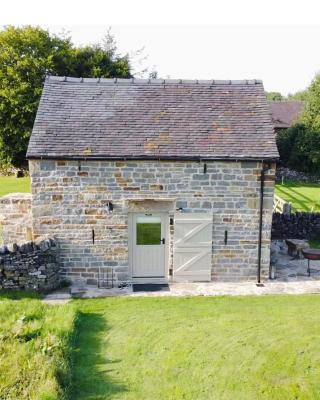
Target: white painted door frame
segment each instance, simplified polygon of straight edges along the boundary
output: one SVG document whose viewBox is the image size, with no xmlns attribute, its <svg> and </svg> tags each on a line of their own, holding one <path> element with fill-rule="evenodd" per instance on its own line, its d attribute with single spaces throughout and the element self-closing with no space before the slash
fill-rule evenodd
<svg viewBox="0 0 320 400">
<path fill-rule="evenodd" d="M 128 236 L 129 258 L 129 263 L 131 275 L 133 283 L 168 283 L 168 269 L 169 247 L 169 213 L 165 212 L 157 212 L 147 211 L 145 212 L 132 212 L 128 213 Z M 164 255 L 163 259 L 164 261 L 163 276 L 158 277 L 148 276 L 144 277 L 140 276 L 135 278 L 135 270 L 134 265 L 136 245 L 134 242 L 136 238 L 136 218 L 139 216 L 152 216 L 161 218 L 161 231 L 162 235 L 165 240 L 165 243 L 160 245 L 163 249 Z"/>
</svg>

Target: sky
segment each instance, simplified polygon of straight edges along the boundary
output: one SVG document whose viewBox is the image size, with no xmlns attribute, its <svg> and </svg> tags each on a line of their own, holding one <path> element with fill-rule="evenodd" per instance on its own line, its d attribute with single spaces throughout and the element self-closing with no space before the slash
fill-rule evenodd
<svg viewBox="0 0 320 400">
<path fill-rule="evenodd" d="M 147 56 L 142 65 L 138 65 L 137 58 L 133 64 L 134 70 L 139 71 L 144 67 L 156 70 L 160 78 L 213 79 L 263 79 L 266 91 L 279 91 L 285 95 L 306 88 L 316 73 L 320 71 L 320 53 L 319 49 L 320 37 L 320 2 L 315 0 L 162 0 L 158 3 L 147 0 L 89 0 L 57 0 L 53 3 L 43 3 L 39 0 L 12 0 L 2 3 L 0 17 L 0 27 L 7 25 L 39 25 L 54 33 L 60 33 L 64 29 L 70 32 L 73 42 L 78 45 L 99 42 L 111 25 L 120 53 L 125 54 L 144 47 L 143 55 Z"/>
<path fill-rule="evenodd" d="M 123 53 L 129 53 L 144 46 L 143 54 L 147 57 L 140 66 L 134 62 L 134 71 L 141 71 L 143 66 L 156 70 L 160 78 L 211 79 L 263 79 L 266 91 L 278 91 L 286 95 L 303 89 L 307 87 L 316 73 L 320 71 L 320 53 L 319 49 L 320 35 L 320 27 L 284 26 L 280 27 L 268 26 L 259 27 L 255 26 L 247 27 L 225 26 L 219 27 L 203 26 L 112 26 L 112 31 L 117 41 L 119 51 Z M 78 45 L 97 42 L 104 36 L 107 30 L 107 26 L 47 26 L 52 33 L 60 33 L 63 27 L 70 32 L 73 42 Z"/>
</svg>

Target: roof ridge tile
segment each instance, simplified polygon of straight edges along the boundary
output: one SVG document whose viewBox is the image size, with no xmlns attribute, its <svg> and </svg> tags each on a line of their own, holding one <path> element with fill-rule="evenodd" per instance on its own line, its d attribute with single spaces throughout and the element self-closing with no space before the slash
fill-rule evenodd
<svg viewBox="0 0 320 400">
<path fill-rule="evenodd" d="M 212 79 L 208 80 L 202 79 L 203 80 L 193 79 L 164 79 L 160 78 L 154 79 L 133 78 L 108 78 L 98 77 L 96 78 L 78 77 L 58 76 L 50 75 L 46 75 L 46 81 L 74 83 L 105 84 L 126 84 L 131 85 L 142 84 L 146 84 L 181 85 L 240 85 L 249 85 L 262 84 L 262 81 L 258 79 L 227 80 L 220 80 Z"/>
</svg>

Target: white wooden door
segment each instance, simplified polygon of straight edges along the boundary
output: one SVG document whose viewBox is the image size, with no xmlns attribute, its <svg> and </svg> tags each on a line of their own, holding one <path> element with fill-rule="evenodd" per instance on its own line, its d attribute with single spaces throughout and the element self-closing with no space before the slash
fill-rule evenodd
<svg viewBox="0 0 320 400">
<path fill-rule="evenodd" d="M 207 281 L 211 281 L 212 251 L 212 214 L 192 213 L 185 214 L 177 213 L 174 220 L 174 235 L 173 258 L 173 275 L 174 281 L 180 282 Z"/>
<path fill-rule="evenodd" d="M 134 214 L 132 218 L 132 278 L 138 278 L 142 279 L 149 278 L 165 278 L 166 271 L 165 258 L 167 241 L 166 228 L 166 214 L 156 213 L 149 213 L 145 214 Z"/>
</svg>

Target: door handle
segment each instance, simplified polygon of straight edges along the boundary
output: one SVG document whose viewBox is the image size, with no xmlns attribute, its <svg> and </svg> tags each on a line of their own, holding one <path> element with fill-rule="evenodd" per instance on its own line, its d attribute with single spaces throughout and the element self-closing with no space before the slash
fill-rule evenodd
<svg viewBox="0 0 320 400">
<path fill-rule="evenodd" d="M 162 244 L 165 244 L 165 238 L 164 238 L 161 240 Z"/>
</svg>

